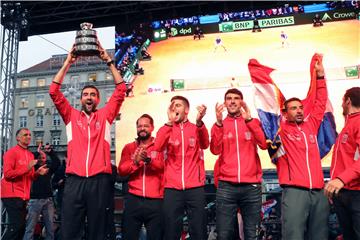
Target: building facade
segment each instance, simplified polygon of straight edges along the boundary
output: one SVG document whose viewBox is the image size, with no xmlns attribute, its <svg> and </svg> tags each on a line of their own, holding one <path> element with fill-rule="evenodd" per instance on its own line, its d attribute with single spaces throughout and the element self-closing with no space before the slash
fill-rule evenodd
<svg viewBox="0 0 360 240">
<path fill-rule="evenodd" d="M 53 55 L 50 59 L 29 68 L 17 74 L 16 88 L 15 93 L 14 126 L 13 133 L 15 134 L 16 130 L 22 127 L 26 127 L 30 129 L 32 133 L 32 141 L 30 147 L 30 151 L 35 151 L 39 143 L 50 143 L 63 160 L 67 149 L 67 140 L 65 126 L 50 97 L 48 91 L 53 78 L 61 67 L 67 56 L 68 55 Z M 78 109 L 81 108 L 80 101 L 81 89 L 86 85 L 94 85 L 99 89 L 101 101 L 98 107 L 103 107 L 113 93 L 115 86 L 113 81 L 113 77 L 107 65 L 101 59 L 95 56 L 89 57 L 81 57 L 72 65 L 67 74 L 62 85 L 61 89 L 71 105 Z M 113 123 L 111 131 L 111 145 L 112 159 L 115 159 L 115 127 Z M 16 138 L 14 135 L 12 145 L 16 145 Z M 114 50 L 108 50 L 110 55 L 114 55 Z"/>
</svg>

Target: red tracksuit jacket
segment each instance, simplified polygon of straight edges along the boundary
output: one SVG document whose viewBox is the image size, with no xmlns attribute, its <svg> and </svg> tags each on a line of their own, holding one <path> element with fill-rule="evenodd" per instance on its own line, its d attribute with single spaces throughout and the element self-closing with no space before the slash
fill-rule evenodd
<svg viewBox="0 0 360 240">
<path fill-rule="evenodd" d="M 32 181 L 35 177 L 35 172 L 33 167 L 29 172 L 28 167 L 29 162 L 34 159 L 34 155 L 28 150 L 18 145 L 16 145 L 8 150 L 4 155 L 3 160 L 3 175 L 1 181 L 1 198 L 20 198 L 24 200 L 30 200 L 30 190 Z"/>
<path fill-rule="evenodd" d="M 360 112 L 358 112 L 347 116 L 344 127 L 341 132 L 337 138 L 334 148 L 332 157 L 331 172 L 331 179 L 337 178 L 341 179 L 345 184 L 344 188 L 351 190 L 360 190 Z"/>
<path fill-rule="evenodd" d="M 118 84 L 115 88 L 114 92 L 106 105 L 102 108 L 92 113 L 89 117 L 82 111 L 77 110 L 71 106 L 60 90 L 60 84 L 52 83 L 50 87 L 49 93 L 66 126 L 67 139 L 68 143 L 66 174 L 73 174 L 84 177 L 88 177 L 103 173 L 111 174 L 110 149 L 111 140 L 110 133 L 110 127 L 114 119 L 118 113 L 121 105 L 124 100 L 126 88 L 125 83 Z"/>
<path fill-rule="evenodd" d="M 130 193 L 139 196 L 149 198 L 163 198 L 164 186 L 163 178 L 164 164 L 164 157 L 162 152 L 154 151 L 154 142 L 147 146 L 147 154 L 151 159 L 151 163 L 145 164 L 141 160 L 138 165 L 134 164 L 134 153 L 138 146 L 138 141 L 133 142 L 128 144 L 123 148 L 120 162 L 118 167 L 118 171 L 121 176 L 130 176 L 128 183 Z"/>
<path fill-rule="evenodd" d="M 317 133 L 325 112 L 327 97 L 326 80 L 317 80 L 316 96 L 314 106 L 308 118 L 299 124 L 293 123 L 286 121 L 281 121 L 280 126 L 281 129 L 279 133 L 282 144 L 286 154 L 278 159 L 277 166 L 278 175 L 280 185 L 287 185 L 307 188 L 310 189 L 322 189 L 324 186 L 324 179 L 317 139 Z"/>
<path fill-rule="evenodd" d="M 200 127 L 187 121 L 179 124 L 175 123 L 172 127 L 165 125 L 158 130 L 155 142 L 155 149 L 160 152 L 166 150 L 165 171 L 164 169 L 165 179 L 165 188 L 172 188 L 180 190 L 185 190 L 191 188 L 203 186 L 205 185 L 205 173 L 203 149 L 206 149 L 209 145 L 209 137 L 208 132 L 204 124 Z"/>
<path fill-rule="evenodd" d="M 219 168 L 218 179 L 224 181 L 236 183 L 260 183 L 262 179 L 262 170 L 260 160 L 257 151 L 257 145 L 263 149 L 267 149 L 266 139 L 259 120 L 255 118 L 246 124 L 244 118 L 240 117 L 233 117 L 227 116 L 223 121 L 223 126 L 219 127 L 218 125 L 214 124 L 211 131 L 211 138 L 210 149 L 213 154 L 218 155 L 220 154 L 218 161 Z"/>
</svg>

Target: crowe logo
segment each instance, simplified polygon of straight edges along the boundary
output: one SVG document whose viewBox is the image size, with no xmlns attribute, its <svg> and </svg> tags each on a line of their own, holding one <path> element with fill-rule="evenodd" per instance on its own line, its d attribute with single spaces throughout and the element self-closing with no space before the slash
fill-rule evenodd
<svg viewBox="0 0 360 240">
<path fill-rule="evenodd" d="M 322 16 L 322 21 L 334 21 L 346 19 L 354 19 L 356 17 L 356 13 L 353 11 L 351 12 L 334 12 L 329 15 L 328 13 L 324 13 L 323 18 Z"/>
<path fill-rule="evenodd" d="M 332 18 L 326 13 L 325 13 L 322 18 L 322 21 L 332 20 Z"/>
</svg>

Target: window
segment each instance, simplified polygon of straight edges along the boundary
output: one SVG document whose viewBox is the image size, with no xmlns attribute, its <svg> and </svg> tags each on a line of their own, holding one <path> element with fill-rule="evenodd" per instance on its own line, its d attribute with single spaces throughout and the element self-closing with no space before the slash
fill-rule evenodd
<svg viewBox="0 0 360 240">
<path fill-rule="evenodd" d="M 27 117 L 25 116 L 20 116 L 19 121 L 19 127 L 22 128 L 27 127 Z"/>
<path fill-rule="evenodd" d="M 52 145 L 60 145 L 60 136 L 53 136 L 52 139 Z"/>
<path fill-rule="evenodd" d="M 24 96 L 20 97 L 20 108 L 28 108 L 28 102 L 29 104 L 28 100 L 28 96 Z"/>
<path fill-rule="evenodd" d="M 89 73 L 88 77 L 88 81 L 93 82 L 97 81 L 96 80 L 96 73 Z"/>
<path fill-rule="evenodd" d="M 37 115 L 36 118 L 36 127 L 43 127 L 44 120 L 44 116 L 42 115 Z"/>
<path fill-rule="evenodd" d="M 44 100 L 45 96 L 43 95 L 37 95 L 36 98 L 36 107 L 44 107 Z"/>
<path fill-rule="evenodd" d="M 60 126 L 60 115 L 56 113 L 53 115 L 53 126 Z"/>
<path fill-rule="evenodd" d="M 72 75 L 70 78 L 70 82 L 80 81 L 79 80 L 79 75 Z"/>
<path fill-rule="evenodd" d="M 21 86 L 21 88 L 25 88 L 29 87 L 29 79 L 22 79 L 21 82 L 20 88 Z"/>
<path fill-rule="evenodd" d="M 38 78 L 37 81 L 37 85 L 38 87 L 42 87 L 46 85 L 46 79 L 42 78 Z"/>
<path fill-rule="evenodd" d="M 113 77 L 111 73 L 107 71 L 105 74 L 105 80 L 113 80 Z"/>
</svg>

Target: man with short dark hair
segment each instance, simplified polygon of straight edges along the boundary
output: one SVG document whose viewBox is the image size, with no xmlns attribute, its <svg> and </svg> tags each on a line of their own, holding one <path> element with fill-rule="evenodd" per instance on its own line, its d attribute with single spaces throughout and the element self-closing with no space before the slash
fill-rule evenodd
<svg viewBox="0 0 360 240">
<path fill-rule="evenodd" d="M 317 133 L 325 112 L 327 100 L 327 93 L 326 82 L 324 78 L 324 70 L 321 56 L 317 56 L 315 64 L 316 84 L 316 96 L 314 106 L 310 111 L 310 115 L 305 118 L 304 113 L 304 107 L 302 101 L 297 98 L 291 98 L 285 101 L 283 111 L 284 121 L 281 118 L 279 134 L 285 155 L 280 158 L 277 163 L 277 170 L 280 184 L 283 189 L 282 198 L 282 235 L 283 239 L 306 239 L 327 240 L 328 234 L 327 220 L 329 213 L 329 207 L 328 202 L 323 194 L 324 180 L 317 138 Z"/>
<path fill-rule="evenodd" d="M 27 201 L 30 199 L 30 190 L 32 181 L 39 175 L 45 175 L 48 171 L 46 165 L 42 166 L 35 171 L 34 168 L 38 161 L 34 157 L 34 155 L 27 149 L 31 142 L 31 133 L 29 129 L 25 128 L 20 128 L 16 133 L 17 145 L 11 148 L 4 154 L 3 161 L 3 175 L 1 181 L 1 200 L 7 215 L 6 228 L 1 239 L 6 240 L 22 240 L 25 229 L 25 222 Z"/>
<path fill-rule="evenodd" d="M 54 234 L 55 229 L 54 222 L 55 211 L 53 199 L 53 190 L 51 184 L 51 180 L 53 173 L 57 170 L 60 165 L 60 161 L 55 152 L 54 152 L 49 144 L 44 145 L 46 146 L 42 150 L 42 145 L 40 144 L 37 152 L 33 153 L 38 161 L 38 162 L 35 166 L 35 171 L 45 163 L 49 171 L 45 176 L 40 176 L 34 180 L 31 187 L 30 198 L 28 205 L 28 211 L 26 221 L 26 225 L 25 234 L 23 240 L 32 240 L 34 236 L 35 227 L 39 219 L 39 216 L 42 215 L 42 220 L 44 224 L 46 231 L 46 240 L 51 240 L 55 239 Z M 50 161 L 46 159 L 46 153 L 50 157 Z"/>
<path fill-rule="evenodd" d="M 183 221 L 184 210 L 186 209 L 188 216 L 190 238 L 198 240 L 202 240 L 206 239 L 205 192 L 204 193 L 205 178 L 205 172 L 203 150 L 209 146 L 209 137 L 208 132 L 202 120 L 206 112 L 206 105 L 201 105 L 197 107 L 198 113 L 196 119 L 196 125 L 188 121 L 189 106 L 189 102 L 184 96 L 174 96 L 168 109 L 168 122 L 158 130 L 155 142 L 155 149 L 160 152 L 166 150 L 165 170 L 164 215 L 164 224 L 165 234 L 164 239 L 169 240 L 180 240 Z"/>
<path fill-rule="evenodd" d="M 49 93 L 66 126 L 67 139 L 68 143 L 66 172 L 67 176 L 64 192 L 62 214 L 62 224 L 61 228 L 62 234 L 62 239 L 75 239 L 80 240 L 85 226 L 85 217 L 87 220 L 88 232 L 87 236 L 89 240 L 110 239 L 114 238 L 113 211 L 112 212 L 114 201 L 112 197 L 113 188 L 112 173 L 112 165 L 110 159 L 110 147 L 111 143 L 110 132 L 110 126 L 118 113 L 125 96 L 126 87 L 111 58 L 98 42 L 100 54 L 99 57 L 108 65 L 115 81 L 115 89 L 113 94 L 105 106 L 98 110 L 97 107 L 100 101 L 99 90 L 94 86 L 85 86 L 81 93 L 81 111 L 73 108 L 60 90 L 64 78 L 71 65 L 75 62 L 77 58 L 74 54 L 74 47 L 69 53 L 63 65 L 54 78 L 50 88 Z"/>
<path fill-rule="evenodd" d="M 151 135 L 154 129 L 154 125 L 152 117 L 147 114 L 144 114 L 136 121 L 137 135 L 136 141 L 126 144 L 122 151 L 121 158 L 118 168 L 118 171 L 121 177 L 129 176 L 128 186 L 129 190 L 125 198 L 123 218 L 123 238 L 127 240 L 138 240 L 140 229 L 144 223 L 147 239 L 152 240 L 161 240 L 163 227 L 162 216 L 162 204 L 164 187 L 163 184 L 164 158 L 163 154 L 154 150 L 154 139 Z"/>
<path fill-rule="evenodd" d="M 216 104 L 215 108 L 216 118 L 216 123 L 212 126 L 211 135 L 210 149 L 213 154 L 220 155 L 217 161 L 214 173 L 219 180 L 216 196 L 216 222 L 218 237 L 221 240 L 235 239 L 234 225 L 237 224 L 237 215 L 238 209 L 240 209 L 244 224 L 244 233 L 245 239 L 252 240 L 257 240 L 257 229 L 261 220 L 261 190 L 262 172 L 260 160 L 257 151 L 257 146 L 263 149 L 267 148 L 266 139 L 259 120 L 251 117 L 250 111 L 247 105 L 243 99 L 243 94 L 238 89 L 234 88 L 228 90 L 224 96 L 224 104 Z M 224 120 L 222 114 L 226 107 L 228 115 Z"/>
<path fill-rule="evenodd" d="M 325 187 L 325 193 L 327 197 L 332 198 L 339 221 L 343 231 L 344 240 L 360 239 L 360 126 L 360 87 L 354 87 L 347 90 L 342 101 L 343 114 L 345 118 L 345 125 L 338 137 L 333 150 L 331 167 L 330 171 L 331 175 L 331 181 L 328 182 Z"/>
</svg>

